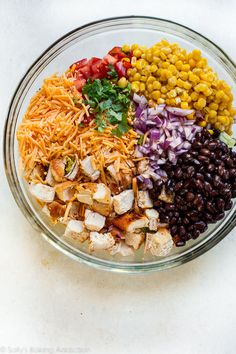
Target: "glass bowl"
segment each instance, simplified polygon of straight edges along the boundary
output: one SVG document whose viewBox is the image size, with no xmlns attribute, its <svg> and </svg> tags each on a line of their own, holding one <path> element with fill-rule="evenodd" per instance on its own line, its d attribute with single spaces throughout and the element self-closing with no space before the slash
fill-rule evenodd
<svg viewBox="0 0 236 354">
<path fill-rule="evenodd" d="M 139 250 L 133 257 L 112 256 L 104 252 L 89 254 L 87 244 L 67 244 L 61 237 L 65 228 L 61 225 L 53 225 L 43 213 L 37 203 L 30 195 L 18 168 L 19 155 L 16 137 L 16 129 L 21 121 L 30 99 L 40 87 L 44 78 L 56 72 L 61 73 L 65 71 L 70 64 L 85 57 L 99 56 L 103 57 L 108 50 L 114 46 L 126 43 L 138 43 L 144 45 L 151 45 L 164 38 L 171 42 L 177 42 L 189 51 L 195 48 L 199 48 L 210 64 L 222 79 L 226 80 L 232 88 L 234 96 L 236 97 L 236 67 L 230 58 L 215 44 L 201 35 L 186 27 L 170 21 L 150 17 L 136 16 L 128 16 L 107 19 L 91 23 L 74 30 L 61 38 L 48 48 L 29 69 L 19 84 L 11 102 L 5 128 L 4 151 L 5 167 L 6 173 L 11 190 L 18 205 L 23 213 L 35 229 L 56 248 L 72 258 L 103 269 L 124 272 L 140 272 L 154 270 L 161 270 L 179 265 L 194 259 L 214 246 L 228 234 L 234 227 L 236 223 L 235 210 L 235 200 L 233 207 L 219 223 L 210 226 L 207 231 L 196 240 L 189 241 L 185 247 L 175 248 L 171 254 L 166 257 L 154 257 L 150 255 L 143 255 L 143 251 Z"/>
</svg>

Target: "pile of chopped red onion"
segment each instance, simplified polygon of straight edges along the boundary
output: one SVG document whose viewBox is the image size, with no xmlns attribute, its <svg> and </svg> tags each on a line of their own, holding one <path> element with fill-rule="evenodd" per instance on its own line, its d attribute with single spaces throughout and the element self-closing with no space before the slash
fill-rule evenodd
<svg viewBox="0 0 236 354">
<path fill-rule="evenodd" d="M 137 146 L 136 156 L 141 157 L 148 157 L 150 166 L 148 172 L 138 177 L 139 181 L 144 183 L 147 188 L 152 188 L 152 184 L 151 180 L 165 179 L 167 176 L 165 172 L 161 168 L 162 165 L 169 161 L 173 164 L 177 163 L 178 156 L 186 152 L 190 149 L 192 140 L 197 132 L 201 131 L 201 127 L 195 124 L 195 120 L 186 119 L 186 116 L 193 113 L 193 110 L 189 110 L 166 106 L 165 104 L 160 104 L 153 108 L 148 107 L 147 101 L 145 97 L 134 94 L 133 99 L 136 104 L 136 111 L 134 123 L 134 130 L 140 134 L 141 136 L 145 134 L 145 140 L 143 145 Z"/>
</svg>

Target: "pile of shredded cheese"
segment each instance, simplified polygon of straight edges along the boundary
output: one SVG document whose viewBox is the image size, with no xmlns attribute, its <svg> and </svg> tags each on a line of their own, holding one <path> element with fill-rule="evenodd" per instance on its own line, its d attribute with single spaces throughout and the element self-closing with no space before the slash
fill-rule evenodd
<svg viewBox="0 0 236 354">
<path fill-rule="evenodd" d="M 87 127 L 80 124 L 86 116 L 89 116 L 88 110 L 89 106 L 84 105 L 82 96 L 76 89 L 71 79 L 69 79 L 64 75 L 60 77 L 55 75 L 46 79 L 42 87 L 31 100 L 22 122 L 19 127 L 17 133 L 17 137 L 19 144 L 19 149 L 26 180 L 30 178 L 30 174 L 37 163 L 41 163 L 46 166 L 55 158 L 61 158 L 67 156 L 71 157 L 77 155 L 79 159 L 83 159 L 88 155 L 93 156 L 98 167 L 101 173 L 101 179 L 105 182 L 105 175 L 104 168 L 114 162 L 119 170 L 119 164 L 126 161 L 132 157 L 137 139 L 137 133 L 131 130 L 120 138 L 111 134 L 111 130 L 115 127 L 108 125 L 104 132 L 100 133 L 94 129 L 95 125 L 92 120 Z"/>
</svg>

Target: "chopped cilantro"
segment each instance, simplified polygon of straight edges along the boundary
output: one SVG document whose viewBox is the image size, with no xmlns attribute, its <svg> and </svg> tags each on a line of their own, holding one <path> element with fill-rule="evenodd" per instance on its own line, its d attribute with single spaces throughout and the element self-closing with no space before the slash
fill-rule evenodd
<svg viewBox="0 0 236 354">
<path fill-rule="evenodd" d="M 112 79 L 116 79 L 118 78 L 118 74 L 113 65 L 111 64 L 108 65 L 108 66 L 110 70 L 107 72 L 108 77 Z"/>
<path fill-rule="evenodd" d="M 79 101 L 75 98 L 72 99 L 74 104 L 75 106 L 78 102 Z"/>
<path fill-rule="evenodd" d="M 84 127 L 85 126 L 83 122 L 81 122 L 77 125 L 80 127 Z"/>
<path fill-rule="evenodd" d="M 129 84 L 126 88 L 121 88 L 113 83 L 107 79 L 97 79 L 93 81 L 88 80 L 86 85 L 83 87 L 82 91 L 88 98 L 84 103 L 90 105 L 91 113 L 95 114 L 95 122 L 98 128 L 96 128 L 99 132 L 103 132 L 108 122 L 111 124 L 116 126 L 112 131 L 112 135 L 121 136 L 128 131 L 130 127 L 127 120 L 128 112 L 129 107 L 131 102 L 130 97 L 130 93 L 131 89 Z"/>
</svg>

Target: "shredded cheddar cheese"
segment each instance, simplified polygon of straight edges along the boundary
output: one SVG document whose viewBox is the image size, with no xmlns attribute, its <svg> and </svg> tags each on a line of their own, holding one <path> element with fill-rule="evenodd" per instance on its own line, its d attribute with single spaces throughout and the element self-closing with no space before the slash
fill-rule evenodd
<svg viewBox="0 0 236 354">
<path fill-rule="evenodd" d="M 19 149 L 23 167 L 25 172 L 25 178 L 29 181 L 33 168 L 39 163 L 48 166 L 51 160 L 65 157 L 66 156 L 72 157 L 76 155 L 78 159 L 82 159 L 91 154 L 94 158 L 96 166 L 100 171 L 100 178 L 103 183 L 107 184 L 105 168 L 110 164 L 116 162 L 116 168 L 118 172 L 123 164 L 126 160 L 131 159 L 137 142 L 137 135 L 132 129 L 121 137 L 114 136 L 111 132 L 114 126 L 108 125 L 102 134 L 95 129 L 95 124 L 92 120 L 87 126 L 82 124 L 84 118 L 89 116 L 88 107 L 84 105 L 82 96 L 76 89 L 72 80 L 63 75 L 61 77 L 54 75 L 45 80 L 42 87 L 31 100 L 22 122 L 19 127 L 17 133 L 17 137 L 19 144 Z"/>
</svg>

